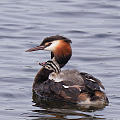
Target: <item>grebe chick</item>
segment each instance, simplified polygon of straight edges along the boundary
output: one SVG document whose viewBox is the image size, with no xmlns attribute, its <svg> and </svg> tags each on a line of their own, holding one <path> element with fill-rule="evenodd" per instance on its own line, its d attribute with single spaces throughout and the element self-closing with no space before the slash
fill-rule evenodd
<svg viewBox="0 0 120 120">
<path fill-rule="evenodd" d="M 41 65 L 43 66 L 37 74 L 34 80 L 33 87 L 33 92 L 38 95 L 42 100 L 42 98 L 49 99 L 58 100 L 75 103 L 83 104 L 96 105 L 94 106 L 104 105 L 108 105 L 109 102 L 107 97 L 106 94 L 100 89 L 104 89 L 104 87 L 101 82 L 101 81 L 89 74 L 88 73 L 80 72 L 77 70 L 62 70 L 61 72 L 61 68 L 68 62 L 72 55 L 72 50 L 70 45 L 71 41 L 71 40 L 62 36 L 56 35 L 57 36 L 53 36 L 45 38 L 43 41 L 40 45 L 40 46 L 35 47 L 28 50 L 26 51 L 29 52 L 39 50 L 46 50 L 51 51 L 51 60 L 48 61 L 44 63 L 40 64 Z"/>
<path fill-rule="evenodd" d="M 49 70 L 57 74 L 58 72 L 59 74 L 61 70 L 59 64 L 54 60 L 56 59 L 51 59 L 53 60 L 48 60 L 48 61 L 43 63 L 39 63 L 39 65 L 43 66 L 44 68 Z"/>
</svg>

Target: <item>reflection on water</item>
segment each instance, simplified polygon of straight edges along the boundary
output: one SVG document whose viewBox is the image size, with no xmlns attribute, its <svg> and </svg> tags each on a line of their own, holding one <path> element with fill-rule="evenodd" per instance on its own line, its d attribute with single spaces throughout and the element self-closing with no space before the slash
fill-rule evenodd
<svg viewBox="0 0 120 120">
<path fill-rule="evenodd" d="M 19 0 L 21 1 L 13 0 L 0 0 L 0 67 L 0 119 L 10 120 L 19 119 L 31 119 L 35 120 L 40 119 L 47 119 L 51 120 L 56 119 L 73 119 L 75 120 L 80 119 L 86 120 L 101 119 L 116 120 L 120 118 L 120 93 L 119 95 L 120 87 L 120 63 L 119 65 L 120 57 L 120 48 L 119 50 L 120 44 L 120 13 L 119 15 L 120 7 L 120 0 L 101 0 L 103 1 L 94 0 L 88 1 L 90 0 L 51 0 L 53 1 L 45 0 L 38 1 L 36 0 Z M 73 69 L 75 68 L 81 71 L 90 73 L 99 78 L 103 83 L 106 89 L 105 93 L 106 92 L 110 102 L 109 106 L 107 106 L 103 109 L 92 111 L 90 110 L 86 111 L 83 109 L 73 105 L 67 105 L 60 103 L 58 104 L 61 106 L 57 106 L 52 103 L 41 103 L 39 106 L 33 103 L 32 96 L 32 85 L 34 77 L 37 72 L 41 67 L 37 64 L 38 60 L 40 62 L 47 61 L 50 56 L 48 52 L 41 51 L 32 53 L 26 53 L 25 50 L 34 46 L 39 45 L 42 39 L 48 36 L 55 35 L 57 34 L 64 35 L 72 40 L 73 55 L 69 63 L 65 67 L 64 69 Z"/>
<path fill-rule="evenodd" d="M 92 120 L 101 119 L 105 119 L 103 115 L 96 114 L 93 112 L 97 111 L 94 109 L 94 111 L 91 107 L 91 109 L 86 108 L 86 110 L 84 106 L 83 109 L 81 105 L 81 107 L 74 104 L 67 104 L 59 102 L 59 104 L 54 102 L 49 102 L 41 101 L 41 103 L 40 104 L 36 104 L 32 106 L 39 107 L 40 107 L 40 109 L 32 110 L 32 111 L 22 115 L 30 118 L 35 118 L 35 120 L 44 119 L 42 120 L 50 119 L 48 120 L 59 119 L 70 119 L 79 120 L 77 119 L 84 120 Z M 102 108 L 100 109 L 98 110 L 101 111 L 104 109 Z"/>
<path fill-rule="evenodd" d="M 58 109 L 51 109 L 53 110 L 48 110 L 42 111 L 44 110 L 36 110 L 31 112 L 33 112 L 38 115 L 34 116 L 28 116 L 31 117 L 36 117 L 36 120 L 41 119 L 39 118 L 46 119 L 50 119 L 48 120 L 57 119 L 70 119 L 79 120 L 77 119 L 82 120 L 93 120 L 102 119 L 106 119 L 101 116 L 97 115 L 90 115 L 86 113 L 86 114 L 81 112 L 81 113 L 77 111 L 76 112 L 73 110 L 68 111 L 70 110 L 65 111 L 67 110 L 63 109 L 60 109 L 58 112 Z M 47 117 L 43 118 L 41 114 L 45 114 L 44 115 L 46 114 Z"/>
</svg>

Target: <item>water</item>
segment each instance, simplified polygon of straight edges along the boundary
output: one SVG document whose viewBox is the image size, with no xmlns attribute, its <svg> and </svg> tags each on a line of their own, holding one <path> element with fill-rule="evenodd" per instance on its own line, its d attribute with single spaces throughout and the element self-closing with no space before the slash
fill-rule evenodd
<svg viewBox="0 0 120 120">
<path fill-rule="evenodd" d="M 120 0 L 79 0 L 36 0 L 0 0 L 0 120 L 29 120 L 27 119 L 35 120 L 45 119 L 52 120 L 66 120 L 70 119 L 79 120 L 77 119 L 86 120 L 94 120 L 99 119 L 114 120 L 118 120 L 120 117 L 120 50 Z M 74 107 L 67 107 L 63 106 L 59 107 L 51 107 L 47 104 L 37 107 L 32 101 L 32 85 L 34 77 L 40 67 L 37 63 L 37 61 L 42 62 L 48 60 L 50 56 L 48 52 L 41 51 L 37 52 L 27 53 L 24 51 L 34 46 L 38 45 L 44 37 L 45 37 L 58 34 L 63 35 L 72 40 L 73 55 L 71 59 L 65 68 L 66 69 L 71 69 L 75 68 L 81 71 L 87 72 L 92 74 L 99 78 L 103 83 L 106 89 L 106 92 L 110 102 L 109 106 L 108 106 L 103 109 L 95 111 L 83 111 Z"/>
</svg>

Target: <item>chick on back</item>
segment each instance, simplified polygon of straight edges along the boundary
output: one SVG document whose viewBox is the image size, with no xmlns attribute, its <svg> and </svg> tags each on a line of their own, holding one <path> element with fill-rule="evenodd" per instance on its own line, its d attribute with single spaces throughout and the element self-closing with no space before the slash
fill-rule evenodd
<svg viewBox="0 0 120 120">
<path fill-rule="evenodd" d="M 49 84 L 51 83 L 50 88 L 50 90 L 55 91 L 53 92 L 59 96 L 64 97 L 64 99 L 68 100 L 69 101 L 81 103 L 92 104 L 96 102 L 97 100 L 97 103 L 101 103 L 101 104 L 109 102 L 105 94 L 101 90 L 101 88 L 104 89 L 104 87 L 100 81 L 96 78 L 89 74 L 88 73 L 80 72 L 77 70 L 62 70 L 61 72 L 59 65 L 56 64 L 56 61 L 52 60 L 48 60 L 45 64 L 39 64 L 41 65 L 47 69 L 52 71 L 51 72 L 48 78 Z M 57 68 L 59 71 L 60 72 L 56 72 Z"/>
</svg>

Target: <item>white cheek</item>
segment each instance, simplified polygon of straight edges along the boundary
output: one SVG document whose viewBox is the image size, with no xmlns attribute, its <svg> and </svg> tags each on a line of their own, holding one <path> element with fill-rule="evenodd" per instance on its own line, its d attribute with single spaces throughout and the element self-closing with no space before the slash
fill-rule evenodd
<svg viewBox="0 0 120 120">
<path fill-rule="evenodd" d="M 54 50 L 54 47 L 55 46 L 51 45 L 47 47 L 43 50 L 52 51 Z"/>
<path fill-rule="evenodd" d="M 44 50 L 50 51 L 54 51 L 56 47 L 57 45 L 58 47 L 59 41 L 53 41 L 51 45 L 45 48 Z"/>
</svg>

